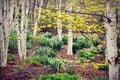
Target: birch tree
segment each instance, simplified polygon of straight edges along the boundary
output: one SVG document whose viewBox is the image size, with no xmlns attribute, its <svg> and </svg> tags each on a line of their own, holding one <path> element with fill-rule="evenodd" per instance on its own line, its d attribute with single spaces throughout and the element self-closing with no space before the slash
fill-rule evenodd
<svg viewBox="0 0 120 80">
<path fill-rule="evenodd" d="M 40 1 L 40 4 L 38 8 L 37 5 L 37 0 L 36 0 L 35 7 L 35 13 L 34 12 L 35 18 L 34 22 L 35 20 L 34 24 L 34 30 L 33 34 L 36 35 L 38 26 L 38 22 L 40 19 L 42 8 L 43 4 L 43 0 Z M 36 13 L 37 14 L 38 12 L 38 16 L 35 15 Z"/>
<path fill-rule="evenodd" d="M 4 60 L 6 60 L 4 56 L 5 50 L 4 40 L 3 29 L 3 14 L 2 16 L 3 10 L 3 0 L 0 0 L 0 38 L 1 36 L 0 41 L 0 65 L 2 66 L 6 66 L 6 61 Z"/>
<path fill-rule="evenodd" d="M 72 10 L 72 1 L 70 0 L 67 4 L 66 10 L 67 9 L 69 11 L 68 14 L 69 15 L 68 20 L 68 46 L 67 53 L 68 55 L 72 55 L 73 54 L 72 47 L 73 41 L 73 37 L 72 28 L 70 20 L 71 19 L 70 15 Z"/>
<path fill-rule="evenodd" d="M 107 16 L 110 20 L 107 21 L 107 36 L 106 34 L 107 40 L 107 46 L 108 56 L 109 70 L 109 80 L 119 80 L 118 77 L 118 59 L 117 46 L 117 42 L 116 44 L 117 40 L 117 35 L 116 31 L 117 33 L 116 26 L 116 10 L 114 6 L 114 2 L 116 1 L 112 0 L 108 0 L 107 3 Z"/>
<path fill-rule="evenodd" d="M 57 10 L 58 15 L 57 22 L 57 26 L 58 38 L 61 42 L 62 38 L 62 20 L 60 19 L 61 15 L 61 6 L 62 0 L 56 0 L 56 4 L 58 11 Z"/>
</svg>

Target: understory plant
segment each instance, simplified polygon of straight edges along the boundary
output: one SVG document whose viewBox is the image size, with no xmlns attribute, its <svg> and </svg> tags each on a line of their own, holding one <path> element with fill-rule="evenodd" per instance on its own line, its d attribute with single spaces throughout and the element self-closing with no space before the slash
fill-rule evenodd
<svg viewBox="0 0 120 80">
<path fill-rule="evenodd" d="M 70 75 L 66 73 L 62 74 L 58 74 L 48 75 L 44 75 L 40 76 L 39 80 L 79 80 L 79 75 Z"/>
<path fill-rule="evenodd" d="M 79 61 L 83 63 L 88 61 L 89 59 L 89 61 L 95 58 L 97 56 L 93 53 L 82 50 L 81 49 L 78 55 L 78 59 L 81 60 Z"/>
<path fill-rule="evenodd" d="M 48 47 L 43 47 L 39 48 L 36 52 L 36 55 L 49 57 L 55 57 L 57 53 L 55 53 L 57 52 L 52 49 Z"/>
</svg>

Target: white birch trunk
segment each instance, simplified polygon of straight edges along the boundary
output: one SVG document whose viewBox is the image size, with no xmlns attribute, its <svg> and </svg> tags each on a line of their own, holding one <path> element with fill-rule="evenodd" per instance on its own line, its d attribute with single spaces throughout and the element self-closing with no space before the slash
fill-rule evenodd
<svg viewBox="0 0 120 80">
<path fill-rule="evenodd" d="M 116 31 L 117 33 L 116 26 L 116 15 L 115 11 L 116 11 L 113 3 L 114 3 L 114 0 L 108 0 L 107 3 L 107 17 L 111 19 L 110 23 L 108 20 L 107 27 L 107 46 L 108 56 L 109 70 L 109 80 L 119 80 L 118 77 L 118 63 L 117 58 L 118 60 L 117 46 L 117 35 Z"/>
<path fill-rule="evenodd" d="M 42 8 L 43 4 L 43 0 L 41 0 L 40 5 L 38 11 L 38 17 L 35 17 L 34 30 L 33 35 L 35 35 L 36 37 L 38 25 L 39 18 L 40 19 Z M 37 8 L 37 4 L 36 6 L 37 2 L 36 0 L 35 9 Z M 37 10 L 35 10 L 36 12 L 37 14 Z"/>
<path fill-rule="evenodd" d="M 60 0 L 58 1 L 57 2 L 58 13 L 57 26 L 58 38 L 61 42 L 62 40 L 62 20 L 58 18 L 61 17 L 61 9 L 60 11 L 61 7 L 62 0 Z"/>
<path fill-rule="evenodd" d="M 20 37 L 20 42 L 21 46 L 20 44 L 21 49 L 21 53 L 23 53 L 19 56 L 23 59 L 26 59 L 26 34 L 25 30 L 26 32 L 25 28 L 26 30 L 25 26 L 24 22 L 25 24 L 25 0 L 21 0 L 21 9 L 22 13 L 21 20 L 21 24 L 20 33 L 21 31 L 20 35 L 21 39 Z"/>
<path fill-rule="evenodd" d="M 21 46 L 20 41 L 21 41 L 20 38 L 20 32 L 18 24 L 18 17 L 19 7 L 20 7 L 17 3 L 17 1 L 15 1 L 15 25 L 16 23 L 15 27 L 17 32 L 17 40 L 18 52 L 20 58 L 22 58 Z"/>
<path fill-rule="evenodd" d="M 70 20 L 71 19 L 69 15 L 68 20 L 68 29 L 69 27 L 68 32 L 68 44 L 67 55 L 72 55 L 73 53 L 72 49 L 73 41 L 73 37 L 72 28 Z M 70 11 L 72 11 L 72 2 L 70 1 L 68 5 L 67 3 L 67 10 L 69 11 L 68 13 L 70 16 Z"/>
<path fill-rule="evenodd" d="M 2 67 L 6 66 L 6 60 L 4 55 L 5 51 L 4 41 L 3 28 L 3 20 L 2 13 L 3 7 L 2 3 L 3 5 L 3 0 L 1 0 L 0 3 L 0 38 L 1 36 L 0 41 L 0 66 L 4 66 Z"/>
</svg>

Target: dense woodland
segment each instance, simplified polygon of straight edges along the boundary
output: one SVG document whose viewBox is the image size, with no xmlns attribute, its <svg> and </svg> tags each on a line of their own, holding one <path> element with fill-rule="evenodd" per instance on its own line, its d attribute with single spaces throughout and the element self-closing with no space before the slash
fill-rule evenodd
<svg viewBox="0 0 120 80">
<path fill-rule="evenodd" d="M 120 0 L 0 0 L 0 80 L 120 80 L 120 57 L 119 59 L 120 53 Z"/>
</svg>

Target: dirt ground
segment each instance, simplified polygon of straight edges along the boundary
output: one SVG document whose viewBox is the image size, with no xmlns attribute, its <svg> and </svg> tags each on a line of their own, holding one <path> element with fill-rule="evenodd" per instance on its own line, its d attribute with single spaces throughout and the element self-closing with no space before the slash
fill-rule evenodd
<svg viewBox="0 0 120 80">
<path fill-rule="evenodd" d="M 14 54 L 16 57 L 16 59 L 11 61 L 8 61 L 7 66 L 8 67 L 0 67 L 0 80 L 31 80 L 31 79 L 39 77 L 39 75 L 49 74 L 53 74 L 53 73 L 50 66 L 49 65 L 47 66 L 42 66 L 40 63 L 40 65 L 36 67 L 28 64 L 29 63 L 25 63 L 23 62 L 22 64 L 18 56 L 18 54 Z M 84 78 L 88 78 L 90 79 L 95 77 L 99 77 L 108 76 L 108 70 L 100 70 L 94 69 L 93 65 L 90 63 L 86 63 L 86 65 L 85 66 L 81 65 L 76 66 L 75 69 L 74 74 L 80 74 L 80 76 Z M 58 58 L 62 58 L 67 60 L 69 61 L 73 60 L 71 61 L 75 61 L 77 58 L 77 54 L 72 55 L 70 56 L 66 55 L 67 51 L 67 46 L 63 46 L 62 50 L 60 51 L 59 52 L 57 56 Z M 102 63 L 100 62 L 104 61 L 104 58 L 100 57 L 101 56 L 97 56 L 93 61 L 97 63 Z M 24 64 L 24 66 L 20 65 L 23 64 Z"/>
</svg>

